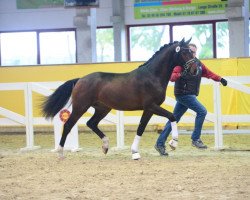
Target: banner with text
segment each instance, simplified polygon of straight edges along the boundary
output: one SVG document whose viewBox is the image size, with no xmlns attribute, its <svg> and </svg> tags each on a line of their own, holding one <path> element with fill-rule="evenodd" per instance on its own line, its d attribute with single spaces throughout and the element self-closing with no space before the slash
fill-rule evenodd
<svg viewBox="0 0 250 200">
<path fill-rule="evenodd" d="M 195 16 L 207 15 L 218 14 L 224 14 L 227 7 L 227 0 L 135 0 L 134 3 L 134 13 L 135 19 L 156 18 L 176 17 Z"/>
</svg>

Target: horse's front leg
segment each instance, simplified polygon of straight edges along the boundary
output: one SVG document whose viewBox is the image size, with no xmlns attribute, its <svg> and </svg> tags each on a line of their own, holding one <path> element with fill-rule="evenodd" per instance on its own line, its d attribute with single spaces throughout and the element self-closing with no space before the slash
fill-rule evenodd
<svg viewBox="0 0 250 200">
<path fill-rule="evenodd" d="M 171 123 L 172 133 L 172 138 L 169 142 L 169 146 L 170 146 L 172 150 L 175 150 L 178 145 L 178 134 L 177 123 L 175 118 L 173 114 L 173 113 L 170 112 L 164 109 L 158 105 L 157 104 L 153 104 L 152 106 L 151 104 L 150 111 L 154 114 L 165 117 L 167 117 Z"/>
<path fill-rule="evenodd" d="M 132 154 L 132 158 L 133 160 L 137 160 L 141 158 L 141 157 L 139 153 L 139 143 L 142 135 L 149 121 L 153 114 L 153 113 L 146 111 L 144 111 L 140 121 L 140 123 L 137 130 L 137 134 L 134 139 L 133 143 L 131 147 Z"/>
</svg>

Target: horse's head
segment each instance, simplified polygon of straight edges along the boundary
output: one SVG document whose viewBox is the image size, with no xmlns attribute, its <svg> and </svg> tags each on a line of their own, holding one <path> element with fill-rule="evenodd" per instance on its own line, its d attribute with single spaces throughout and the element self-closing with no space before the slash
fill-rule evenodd
<svg viewBox="0 0 250 200">
<path fill-rule="evenodd" d="M 198 66 L 200 65 L 200 61 L 195 57 L 194 58 L 192 50 L 189 48 L 188 44 L 190 43 L 191 39 L 191 37 L 189 40 L 185 42 L 185 40 L 183 39 L 175 44 L 173 46 L 175 52 L 174 53 L 173 66 L 181 66 L 184 68 L 184 72 L 194 76 L 197 75 L 198 71 Z"/>
</svg>

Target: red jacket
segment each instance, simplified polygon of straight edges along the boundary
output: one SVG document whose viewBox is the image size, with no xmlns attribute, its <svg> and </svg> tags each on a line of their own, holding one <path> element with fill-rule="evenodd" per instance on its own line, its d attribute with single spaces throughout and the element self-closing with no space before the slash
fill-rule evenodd
<svg viewBox="0 0 250 200">
<path fill-rule="evenodd" d="M 218 75 L 209 70 L 202 62 L 202 77 L 203 77 L 214 80 L 215 81 L 219 82 L 221 79 L 222 78 Z M 180 66 L 176 66 L 173 71 L 170 79 L 171 82 L 175 82 L 176 81 L 180 78 L 181 74 L 180 74 L 183 70 L 184 69 Z"/>
</svg>

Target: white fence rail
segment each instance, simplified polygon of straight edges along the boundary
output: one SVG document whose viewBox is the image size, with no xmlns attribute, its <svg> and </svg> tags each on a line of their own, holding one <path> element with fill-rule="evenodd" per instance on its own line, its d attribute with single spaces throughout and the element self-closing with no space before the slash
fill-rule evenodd
<svg viewBox="0 0 250 200">
<path fill-rule="evenodd" d="M 32 92 L 35 92 L 45 96 L 49 96 L 57 87 L 64 82 L 28 82 L 26 83 L 0 83 L 0 91 L 4 91 L 19 90 L 24 91 L 25 107 L 25 115 L 23 116 L 0 106 L 0 115 L 4 116 L 4 118 L 0 118 L 0 126 L 13 125 L 13 126 L 23 124 L 26 128 L 26 147 L 22 149 L 31 150 L 39 147 L 34 146 L 34 134 L 33 125 L 53 125 L 53 122 L 45 120 L 43 117 L 33 117 L 33 105 Z M 208 113 L 206 119 L 206 120 L 214 123 L 215 143 L 215 149 L 222 149 L 223 145 L 222 122 L 250 122 L 250 114 L 242 115 L 221 115 L 221 105 L 220 88 L 219 83 L 207 79 L 203 79 L 201 84 L 205 84 L 213 85 L 214 96 L 213 100 L 214 104 L 214 113 Z M 117 148 L 124 148 L 124 124 L 138 124 L 141 116 L 124 116 L 122 111 L 117 111 L 116 115 L 109 113 L 101 122 L 101 124 L 116 124 L 117 130 Z M 247 94 L 250 94 L 250 88 L 243 84 L 250 84 L 250 76 L 242 76 L 240 77 L 227 77 L 228 83 L 228 87 L 229 87 Z M 166 123 L 166 118 L 161 117 L 157 116 L 153 116 L 149 122 L 149 124 L 153 124 Z M 181 122 L 193 123 L 195 113 L 190 110 L 187 111 L 193 115 L 189 116 L 184 116 L 181 120 Z M 173 106 L 175 105 L 175 100 L 166 96 L 165 104 Z M 78 122 L 78 124 L 85 124 L 90 117 L 82 117 Z M 95 109 L 91 108 L 87 111 L 93 115 Z"/>
</svg>

